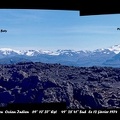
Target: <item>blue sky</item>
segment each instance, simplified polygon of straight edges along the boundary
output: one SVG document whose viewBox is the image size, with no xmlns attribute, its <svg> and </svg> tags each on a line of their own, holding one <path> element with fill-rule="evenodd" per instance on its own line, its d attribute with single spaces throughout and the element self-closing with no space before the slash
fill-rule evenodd
<svg viewBox="0 0 120 120">
<path fill-rule="evenodd" d="M 112 46 L 118 44 L 120 44 L 120 31 L 116 29 L 120 26 L 120 14 L 101 15 L 83 16 L 79 16 L 79 11 L 51 10 L 43 10 L 23 9 L 0 9 L 0 29 L 6 29 L 8 33 L 0 33 L 0 48 L 6 47 L 4 48 L 23 49 L 35 49 L 52 50 L 63 49 L 84 50 L 93 50 L 99 48 L 104 48 Z"/>
</svg>

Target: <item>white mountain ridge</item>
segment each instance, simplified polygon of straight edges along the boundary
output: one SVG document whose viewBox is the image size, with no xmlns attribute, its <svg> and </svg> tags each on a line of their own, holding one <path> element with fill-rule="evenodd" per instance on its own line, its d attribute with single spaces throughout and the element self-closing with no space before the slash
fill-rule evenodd
<svg viewBox="0 0 120 120">
<path fill-rule="evenodd" d="M 113 51 L 114 51 L 114 53 L 118 54 L 120 51 L 120 44 L 116 45 L 115 45 L 108 48 L 108 50 Z"/>
<path fill-rule="evenodd" d="M 9 48 L 0 48 L 0 53 L 2 53 L 4 55 L 9 55 L 13 53 L 20 55 L 32 56 L 40 54 L 54 55 L 67 54 L 65 55 L 71 54 L 72 57 L 72 53 L 77 53 L 78 54 L 82 52 L 86 52 L 84 53 L 88 52 L 84 50 L 85 51 L 81 51 L 69 50 L 59 50 L 55 51 L 45 50 L 17 50 Z"/>
<path fill-rule="evenodd" d="M 115 53 L 116 54 L 120 53 L 120 44 L 117 45 L 116 45 L 109 47 L 105 49 L 106 48 L 99 49 L 93 50 L 95 51 L 83 50 L 76 51 L 74 50 L 60 50 L 60 49 L 55 51 L 45 50 L 17 50 L 9 48 L 0 48 L 0 54 L 7 55 L 16 54 L 21 55 L 32 56 L 41 54 L 54 55 L 59 55 L 64 54 L 72 56 L 74 52 L 76 54 L 85 53 L 89 53 L 102 52 L 108 54 L 110 53 L 106 50 L 108 50 Z"/>
</svg>

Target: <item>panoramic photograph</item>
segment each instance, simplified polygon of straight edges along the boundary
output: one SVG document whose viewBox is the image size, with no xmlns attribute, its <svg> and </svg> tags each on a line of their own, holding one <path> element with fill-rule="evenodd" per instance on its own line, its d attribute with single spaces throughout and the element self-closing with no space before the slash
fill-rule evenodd
<svg viewBox="0 0 120 120">
<path fill-rule="evenodd" d="M 39 104 L 44 103 L 60 103 L 65 102 L 67 109 L 107 109 L 120 108 L 120 21 L 120 14 L 99 15 L 87 16 L 80 16 L 78 11 L 56 10 L 49 10 L 17 9 L 0 9 L 0 107 L 4 107 L 9 104 L 24 103 L 35 103 Z"/>
</svg>

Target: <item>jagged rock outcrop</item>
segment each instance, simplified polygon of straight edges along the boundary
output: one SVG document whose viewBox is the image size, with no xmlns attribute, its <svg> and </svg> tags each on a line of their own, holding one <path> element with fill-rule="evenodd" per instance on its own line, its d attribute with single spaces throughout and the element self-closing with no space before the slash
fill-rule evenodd
<svg viewBox="0 0 120 120">
<path fill-rule="evenodd" d="M 95 66 L 91 67 L 83 67 L 65 66 L 58 64 L 51 64 L 27 62 L 21 62 L 23 63 L 19 63 L 12 65 L 0 65 L 0 106 L 3 106 L 8 104 L 9 103 L 40 103 L 61 102 L 66 102 L 67 108 L 74 109 L 83 109 L 87 108 L 91 109 L 112 108 L 120 108 L 120 68 L 104 67 L 99 67 Z"/>
</svg>

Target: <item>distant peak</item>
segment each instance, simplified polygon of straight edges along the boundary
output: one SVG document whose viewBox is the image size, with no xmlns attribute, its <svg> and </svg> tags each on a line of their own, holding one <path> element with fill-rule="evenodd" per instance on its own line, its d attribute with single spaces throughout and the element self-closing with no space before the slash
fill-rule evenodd
<svg viewBox="0 0 120 120">
<path fill-rule="evenodd" d="M 111 48 L 116 47 L 120 47 L 120 44 L 115 45 L 111 46 Z"/>
<path fill-rule="evenodd" d="M 120 52 L 120 44 L 119 44 L 112 46 L 108 48 L 111 52 L 112 51 L 117 54 Z"/>
<path fill-rule="evenodd" d="M 118 44 L 116 45 L 113 46 L 119 46 L 120 48 L 120 44 Z"/>
</svg>

